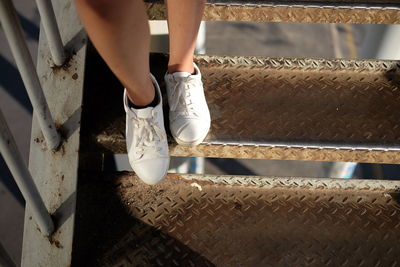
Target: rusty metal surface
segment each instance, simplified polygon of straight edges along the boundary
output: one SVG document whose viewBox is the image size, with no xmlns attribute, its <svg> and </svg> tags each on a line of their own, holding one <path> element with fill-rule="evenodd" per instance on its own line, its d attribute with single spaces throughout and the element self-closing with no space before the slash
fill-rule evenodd
<svg viewBox="0 0 400 267">
<path fill-rule="evenodd" d="M 25 267 L 40 266 L 70 266 L 72 249 L 75 214 L 76 194 L 78 174 L 78 157 L 81 125 L 80 125 L 83 97 L 84 77 L 87 39 L 73 4 L 68 0 L 53 1 L 54 9 L 66 51 L 72 55 L 69 61 L 62 67 L 55 67 L 51 57 L 48 41 L 42 27 L 40 32 L 37 69 L 51 113 L 64 140 L 59 150 L 54 152 L 47 148 L 35 114 L 33 116 L 30 147 L 29 168 L 47 209 L 51 214 L 56 228 L 54 233 L 48 238 L 43 235 L 32 217 L 32 211 L 29 205 L 26 206 L 25 213 L 23 242 L 21 266 Z"/>
<path fill-rule="evenodd" d="M 393 163 L 400 163 L 400 119 L 396 111 L 400 109 L 399 64 L 394 61 L 360 60 L 341 60 L 247 57 L 197 56 L 196 61 L 202 71 L 207 100 L 211 111 L 212 121 L 211 130 L 204 143 L 196 147 L 187 147 L 176 145 L 171 139 L 171 155 L 184 156 L 283 159 Z M 84 144 L 83 152 L 104 151 L 126 154 L 124 130 L 124 113 L 120 101 L 122 88 L 100 60 L 93 55 L 93 79 L 88 69 L 86 90 L 88 90 L 86 99 L 87 127 L 83 132 Z M 160 54 L 153 54 L 151 58 L 153 72 L 164 88 L 163 76 L 167 57 Z M 94 100 L 89 90 L 95 90 L 98 98 Z M 96 109 L 92 110 L 91 105 L 96 105 Z M 104 111 L 98 112 L 100 106 Z M 165 106 L 164 111 L 169 109 Z"/>
<path fill-rule="evenodd" d="M 167 180 L 156 186 L 148 186 L 129 173 L 98 174 L 94 173 L 81 173 L 78 190 L 78 210 L 73 266 L 305 266 L 399 266 L 400 239 L 400 226 L 399 183 L 390 181 L 253 177 L 180 175 L 170 174 Z"/>
<path fill-rule="evenodd" d="M 281 1 L 236 1 L 234 4 L 229 1 L 209 1 L 205 9 L 202 20 L 241 21 L 266 22 L 303 22 L 326 23 L 353 23 L 376 24 L 400 24 L 400 3 L 396 1 L 313 1 L 308 0 L 299 2 Z M 151 20 L 165 20 L 167 14 L 164 4 L 158 1 L 153 1 L 146 3 L 148 15 Z"/>
</svg>

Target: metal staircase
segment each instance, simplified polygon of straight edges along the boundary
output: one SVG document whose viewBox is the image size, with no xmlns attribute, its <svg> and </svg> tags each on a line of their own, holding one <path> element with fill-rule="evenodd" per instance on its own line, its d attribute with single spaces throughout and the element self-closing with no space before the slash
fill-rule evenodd
<svg viewBox="0 0 400 267">
<path fill-rule="evenodd" d="M 73 250 L 73 266 L 345 266 L 397 266 L 399 262 L 399 192 L 393 189 L 398 186 L 398 182 L 385 182 L 381 181 L 325 179 L 217 176 L 203 175 L 180 175 L 170 174 L 166 181 L 156 186 L 146 186 L 130 173 L 84 173 L 80 176 L 74 251 Z M 92 207 L 101 207 L 101 211 Z"/>
<path fill-rule="evenodd" d="M 48 149 L 37 119 L 33 122 L 29 168 L 44 202 L 55 223 L 55 233 L 46 238 L 37 226 L 28 203 L 26 214 L 22 266 L 181 266 L 396 266 L 400 265 L 400 205 L 399 201 L 400 183 L 396 181 L 321 179 L 282 177 L 191 175 L 169 174 L 165 182 L 155 186 L 144 185 L 131 173 L 107 173 L 102 170 L 104 153 L 125 153 L 124 114 L 121 104 L 122 87 L 93 48 L 89 45 L 70 0 L 54 1 L 54 8 L 61 34 L 69 59 L 61 68 L 53 65 L 46 37 L 41 30 L 38 64 L 38 72 L 50 110 L 63 141 L 57 152 Z M 204 143 L 194 147 L 186 147 L 170 142 L 171 155 L 180 156 L 368 162 L 375 163 L 400 163 L 400 119 L 397 111 L 400 105 L 400 65 L 396 61 L 249 57 L 237 56 L 203 55 L 195 58 L 203 74 L 207 100 L 211 110 L 212 128 Z M 203 20 L 369 23 L 400 24 L 400 4 L 397 0 L 255 1 L 208 1 Z M 162 87 L 167 55 L 151 54 L 151 67 Z M 146 1 L 150 19 L 165 19 L 165 9 L 162 1 Z"/>
<path fill-rule="evenodd" d="M 77 217 L 73 256 L 73 265 L 80 266 L 300 266 L 304 265 L 319 266 L 395 266 L 399 264 L 397 239 L 400 235 L 400 207 L 399 203 L 400 183 L 396 181 L 320 179 L 245 176 L 185 175 L 170 174 L 166 181 L 156 186 L 147 186 L 131 173 L 105 173 L 92 171 L 102 168 L 101 153 L 126 153 L 124 130 L 124 112 L 120 104 L 123 88 L 94 50 L 88 50 L 81 142 L 81 174 L 78 187 Z M 396 61 L 311 59 L 213 56 L 196 56 L 196 61 L 202 72 L 208 102 L 212 117 L 212 127 L 205 142 L 195 147 L 180 146 L 170 140 L 171 155 L 178 156 L 345 161 L 392 163 L 399 163 L 399 120 L 395 112 L 400 104 L 397 79 L 399 65 Z M 167 62 L 167 54 L 151 54 L 152 71 L 163 86 L 163 76 Z M 103 208 L 102 213 L 92 207 Z"/>
<path fill-rule="evenodd" d="M 319 266 L 396 266 L 400 264 L 398 255 L 400 248 L 396 240 L 400 235 L 400 208 L 398 196 L 400 183 L 396 181 L 320 179 L 243 176 L 184 175 L 170 174 L 165 182 L 153 187 L 144 185 L 133 174 L 84 171 L 102 168 L 102 153 L 126 153 L 124 130 L 125 115 L 120 103 L 122 87 L 95 51 L 88 50 L 81 143 L 81 174 L 79 182 L 76 229 L 73 257 L 73 265 L 130 266 Z M 197 147 L 180 146 L 170 139 L 170 155 L 179 156 L 369 162 L 374 163 L 400 163 L 400 122 L 396 111 L 399 107 L 400 65 L 397 61 L 300 58 L 280 58 L 204 55 L 195 59 L 202 72 L 206 95 L 212 118 L 212 127 L 205 141 Z M 203 17 L 208 20 L 273 21 L 371 23 L 398 23 L 399 4 L 395 2 L 382 2 L 326 1 L 322 4 L 310 0 L 295 4 L 284 1 L 209 1 Z M 168 54 L 151 54 L 151 68 L 162 87 Z M 166 19 L 163 3 L 151 2 L 147 7 L 151 19 Z M 100 213 L 92 207 L 104 207 L 104 212 Z"/>
<path fill-rule="evenodd" d="M 303 160 L 326 161 L 346 161 L 380 163 L 400 163 L 400 128 L 400 119 L 395 111 L 400 109 L 400 64 L 395 61 L 365 60 L 315 59 L 211 56 L 196 56 L 195 60 L 201 70 L 208 103 L 212 117 L 212 126 L 209 134 L 203 143 L 198 146 L 192 147 L 178 145 L 171 140 L 170 153 L 174 156 L 185 156 Z M 96 66 L 86 73 L 87 84 L 85 93 L 91 96 L 85 104 L 89 110 L 93 110 L 100 105 L 104 112 L 90 112 L 84 125 L 82 149 L 98 155 L 99 152 L 126 153 L 126 148 L 124 132 L 125 114 L 120 104 L 123 87 L 114 79 L 109 79 L 111 73 L 99 57 L 92 53 L 87 60 L 88 66 Z M 152 71 L 164 88 L 163 76 L 167 65 L 167 55 L 159 54 L 151 54 Z M 108 88 L 117 88 L 112 93 Z M 95 93 L 98 97 L 93 99 Z"/>
</svg>

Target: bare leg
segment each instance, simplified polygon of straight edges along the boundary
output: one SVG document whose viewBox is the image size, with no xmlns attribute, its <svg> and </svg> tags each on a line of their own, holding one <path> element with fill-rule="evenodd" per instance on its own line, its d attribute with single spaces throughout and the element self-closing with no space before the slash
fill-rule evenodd
<svg viewBox="0 0 400 267">
<path fill-rule="evenodd" d="M 183 71 L 192 73 L 194 71 L 193 62 L 193 57 L 198 31 L 202 16 L 205 4 L 205 0 L 166 0 L 168 16 L 168 24 L 170 40 L 170 56 L 168 66 L 168 72 L 171 73 L 179 71 Z"/>
<path fill-rule="evenodd" d="M 96 48 L 111 69 L 127 89 L 128 96 L 133 103 L 141 106 L 149 104 L 154 98 L 155 91 L 150 79 L 149 56 L 150 37 L 148 19 L 143 0 L 75 0 L 76 7 L 87 32 Z"/>
</svg>

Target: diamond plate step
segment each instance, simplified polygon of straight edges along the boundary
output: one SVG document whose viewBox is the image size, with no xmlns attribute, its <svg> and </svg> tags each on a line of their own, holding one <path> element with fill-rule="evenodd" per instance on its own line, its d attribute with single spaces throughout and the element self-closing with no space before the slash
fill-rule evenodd
<svg viewBox="0 0 400 267">
<path fill-rule="evenodd" d="M 400 24 L 400 3 L 396 0 L 306 0 L 301 1 L 289 0 L 255 0 L 251 1 L 239 0 L 234 1 L 230 0 L 208 0 L 203 16 L 203 20 L 242 21 L 265 22 L 303 22 L 326 23 L 353 23 L 376 24 Z M 147 0 L 147 9 L 150 20 L 161 20 L 166 19 L 166 10 L 162 0 Z"/>
<path fill-rule="evenodd" d="M 178 175 L 170 174 L 164 183 L 154 186 L 145 185 L 130 173 L 81 173 L 78 186 L 76 230 L 74 243 L 73 266 L 345 266 L 398 266 L 400 250 L 400 226 L 399 183 L 393 181 L 250 177 Z"/>
<path fill-rule="evenodd" d="M 211 111 L 212 127 L 204 143 L 194 147 L 187 147 L 178 145 L 172 141 L 170 147 L 171 155 L 183 156 L 277 159 L 331 161 L 345 161 L 387 163 L 400 163 L 400 118 L 399 114 L 400 104 L 399 63 L 392 61 L 303 59 L 287 58 L 203 56 L 197 56 L 195 60 L 202 71 L 207 100 Z M 125 117 L 122 105 L 122 87 L 96 53 L 90 53 L 87 66 L 83 116 L 82 145 L 81 151 L 85 154 L 103 152 L 126 153 L 125 135 Z M 164 91 L 163 73 L 166 69 L 167 57 L 161 54 L 152 54 L 151 58 L 152 72 L 156 75 Z"/>
</svg>

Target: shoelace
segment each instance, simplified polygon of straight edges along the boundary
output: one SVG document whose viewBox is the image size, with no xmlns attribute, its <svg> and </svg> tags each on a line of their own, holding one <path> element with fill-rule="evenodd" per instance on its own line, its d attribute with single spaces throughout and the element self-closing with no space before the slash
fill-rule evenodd
<svg viewBox="0 0 400 267">
<path fill-rule="evenodd" d="M 196 85 L 200 82 L 196 79 L 192 78 L 190 76 L 185 78 L 180 78 L 174 87 L 171 97 L 170 105 L 171 111 L 178 111 L 182 112 L 186 115 L 190 116 L 199 117 L 195 112 L 193 108 L 193 104 L 190 98 L 190 94 L 189 90 L 196 87 Z M 178 110 L 179 103 L 182 103 L 181 107 L 183 107 L 183 109 Z"/>
<path fill-rule="evenodd" d="M 149 118 L 132 118 L 134 124 L 137 131 L 135 131 L 136 139 L 135 148 L 135 152 L 137 159 L 142 158 L 144 154 L 148 149 L 153 147 L 155 152 L 161 156 L 161 148 L 157 146 L 157 141 L 162 141 L 166 138 L 163 131 L 160 129 L 154 121 L 157 114 Z"/>
</svg>

